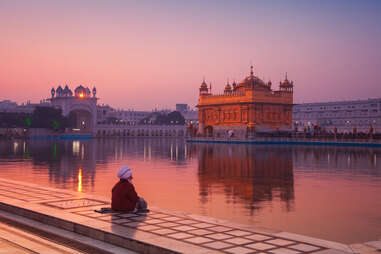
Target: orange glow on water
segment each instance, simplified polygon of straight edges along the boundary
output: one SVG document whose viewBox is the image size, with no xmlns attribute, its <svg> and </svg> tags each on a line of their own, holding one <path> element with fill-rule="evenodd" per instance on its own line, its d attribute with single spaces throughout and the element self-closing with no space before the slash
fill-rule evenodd
<svg viewBox="0 0 381 254">
<path fill-rule="evenodd" d="M 82 169 L 80 168 L 78 172 L 78 183 L 77 190 L 78 192 L 82 192 L 83 188 L 82 181 Z"/>
</svg>

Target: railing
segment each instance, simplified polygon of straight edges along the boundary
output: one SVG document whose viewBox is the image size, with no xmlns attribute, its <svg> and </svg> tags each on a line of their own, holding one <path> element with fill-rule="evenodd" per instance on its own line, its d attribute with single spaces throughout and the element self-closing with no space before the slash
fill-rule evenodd
<svg viewBox="0 0 381 254">
<path fill-rule="evenodd" d="M 228 138 L 230 137 L 187 137 L 187 141 L 202 141 L 209 142 L 244 143 L 270 143 L 268 144 L 274 143 L 278 144 L 279 143 L 291 144 L 295 143 L 306 144 L 310 143 L 311 144 L 328 144 L 326 145 L 333 144 L 372 144 L 381 145 L 381 139 L 376 139 L 372 138 L 366 139 L 360 139 L 348 138 L 344 139 L 332 138 L 323 138 L 293 137 L 250 137 L 244 138 L 234 137 Z"/>
</svg>

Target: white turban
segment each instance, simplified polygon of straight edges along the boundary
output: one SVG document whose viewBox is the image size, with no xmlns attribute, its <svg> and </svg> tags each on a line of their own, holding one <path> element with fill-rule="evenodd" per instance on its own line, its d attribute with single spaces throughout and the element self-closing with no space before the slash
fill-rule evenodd
<svg viewBox="0 0 381 254">
<path fill-rule="evenodd" d="M 119 170 L 117 174 L 118 178 L 123 179 L 128 179 L 131 175 L 132 177 L 132 172 L 130 168 L 127 166 L 122 166 Z"/>
</svg>

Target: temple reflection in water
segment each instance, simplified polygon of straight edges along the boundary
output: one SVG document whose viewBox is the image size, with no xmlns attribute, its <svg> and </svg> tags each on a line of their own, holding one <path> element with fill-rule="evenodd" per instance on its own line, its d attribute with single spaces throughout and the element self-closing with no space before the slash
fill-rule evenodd
<svg viewBox="0 0 381 254">
<path fill-rule="evenodd" d="M 117 180 L 116 173 L 120 165 L 128 165 L 134 168 L 134 180 L 138 192 L 149 201 L 150 205 L 230 220 L 240 223 L 279 229 L 338 241 L 371 240 L 365 236 L 381 234 L 381 204 L 378 197 L 381 192 L 381 149 L 360 147 L 286 146 L 262 145 L 185 143 L 183 139 L 141 138 L 126 138 L 124 139 L 102 139 L 65 141 L 51 140 L 0 140 L 0 178 L 36 183 L 41 185 L 110 197 L 112 188 Z M 363 236 L 352 232 L 366 232 Z M 346 221 L 357 221 L 353 225 Z"/>
<path fill-rule="evenodd" d="M 218 185 L 222 185 L 226 196 L 226 202 L 244 202 L 248 208 L 252 211 L 261 207 L 261 202 L 279 199 L 285 203 L 287 210 L 291 210 L 293 205 L 294 195 L 293 165 L 292 154 L 292 150 L 281 147 L 273 147 L 269 149 L 265 147 L 246 146 L 238 145 L 206 144 L 199 144 L 197 149 L 199 161 L 198 168 L 198 176 L 200 192 L 203 202 L 207 202 L 209 197 L 213 194 L 213 186 Z"/>
</svg>

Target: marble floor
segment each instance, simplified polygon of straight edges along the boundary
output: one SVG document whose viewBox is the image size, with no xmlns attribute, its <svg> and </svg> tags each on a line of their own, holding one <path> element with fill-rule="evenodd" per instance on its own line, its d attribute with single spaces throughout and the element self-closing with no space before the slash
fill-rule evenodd
<svg viewBox="0 0 381 254">
<path fill-rule="evenodd" d="M 102 197 L 64 190 L 53 189 L 32 184 L 0 179 L 0 209 L 13 210 L 17 213 L 27 214 L 25 209 L 31 212 L 30 216 L 40 221 L 45 221 L 63 228 L 92 236 L 98 240 L 111 241 L 110 235 L 120 237 L 120 240 L 111 240 L 115 244 L 138 251 L 142 243 L 149 246 L 156 246 L 164 250 L 183 253 L 228 253 L 245 254 L 252 253 L 283 254 L 316 253 L 322 254 L 333 253 L 352 253 L 351 249 L 343 244 L 291 234 L 287 232 L 281 232 L 232 223 L 211 218 L 187 214 L 176 211 L 170 211 L 150 206 L 150 213 L 146 214 L 117 213 L 105 214 L 94 212 L 94 209 L 110 206 L 109 200 Z M 140 244 L 134 244 L 135 240 Z M 21 213 L 18 209 L 23 209 Z M 55 220 L 51 219 L 52 215 Z"/>
</svg>

